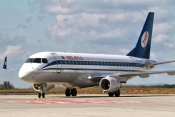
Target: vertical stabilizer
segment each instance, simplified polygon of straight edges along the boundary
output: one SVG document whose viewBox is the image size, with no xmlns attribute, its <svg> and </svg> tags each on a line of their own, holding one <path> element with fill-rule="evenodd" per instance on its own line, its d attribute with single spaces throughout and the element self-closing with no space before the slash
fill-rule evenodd
<svg viewBox="0 0 175 117">
<path fill-rule="evenodd" d="M 150 55 L 151 44 L 152 32 L 153 26 L 154 14 L 153 12 L 149 12 L 149 13 L 146 20 L 142 30 L 139 37 L 138 41 L 135 48 L 128 53 L 127 56 L 131 56 L 141 58 L 149 59 Z"/>
</svg>

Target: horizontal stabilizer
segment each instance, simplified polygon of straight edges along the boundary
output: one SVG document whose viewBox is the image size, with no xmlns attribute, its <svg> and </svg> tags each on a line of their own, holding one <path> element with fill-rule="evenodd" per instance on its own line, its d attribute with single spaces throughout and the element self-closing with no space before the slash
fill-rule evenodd
<svg viewBox="0 0 175 117">
<path fill-rule="evenodd" d="M 173 61 L 167 61 L 154 63 L 152 64 L 147 64 L 150 66 L 154 66 L 158 65 L 171 63 L 175 62 L 175 60 L 171 60 Z"/>
</svg>

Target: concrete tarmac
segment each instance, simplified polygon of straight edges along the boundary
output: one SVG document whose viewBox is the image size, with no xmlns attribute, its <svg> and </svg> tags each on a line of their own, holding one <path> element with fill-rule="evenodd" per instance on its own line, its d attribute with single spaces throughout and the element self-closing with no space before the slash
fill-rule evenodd
<svg viewBox="0 0 175 117">
<path fill-rule="evenodd" d="M 175 95 L 166 94 L 162 95 L 156 94 L 158 95 L 148 95 L 150 94 L 139 95 L 129 94 L 131 95 L 122 94 L 121 97 L 108 97 L 107 94 L 92 94 L 83 94 L 79 95 L 76 97 L 66 97 L 63 95 L 59 95 L 56 94 L 52 95 L 46 95 L 46 99 L 39 99 L 41 100 L 35 99 L 38 95 L 0 95 L 0 117 L 38 117 L 36 116 L 45 117 L 175 117 Z"/>
</svg>

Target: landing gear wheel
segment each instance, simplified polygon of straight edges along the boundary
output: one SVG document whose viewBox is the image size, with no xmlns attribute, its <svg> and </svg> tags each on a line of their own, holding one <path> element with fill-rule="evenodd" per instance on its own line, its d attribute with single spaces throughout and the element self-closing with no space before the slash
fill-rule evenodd
<svg viewBox="0 0 175 117">
<path fill-rule="evenodd" d="M 42 98 L 45 98 L 45 93 L 42 93 Z"/>
<path fill-rule="evenodd" d="M 119 90 L 115 92 L 115 97 L 120 97 L 120 90 Z"/>
<path fill-rule="evenodd" d="M 38 98 L 41 98 L 41 93 L 39 91 L 38 96 Z"/>
<path fill-rule="evenodd" d="M 77 95 L 77 91 L 74 87 L 72 90 L 71 88 L 71 92 L 72 96 L 76 96 Z"/>
<path fill-rule="evenodd" d="M 114 93 L 108 93 L 109 98 L 110 97 L 113 97 Z"/>
<path fill-rule="evenodd" d="M 71 92 L 69 88 L 68 87 L 65 91 L 65 95 L 68 96 L 72 95 L 71 94 Z"/>
</svg>

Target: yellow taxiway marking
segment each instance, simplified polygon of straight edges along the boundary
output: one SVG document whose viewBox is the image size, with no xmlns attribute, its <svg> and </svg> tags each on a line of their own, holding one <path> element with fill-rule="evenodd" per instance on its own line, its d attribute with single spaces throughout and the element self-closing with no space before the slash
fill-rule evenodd
<svg viewBox="0 0 175 117">
<path fill-rule="evenodd" d="M 41 98 L 34 98 L 37 100 L 41 100 Z"/>
</svg>

